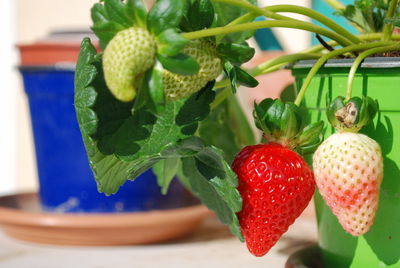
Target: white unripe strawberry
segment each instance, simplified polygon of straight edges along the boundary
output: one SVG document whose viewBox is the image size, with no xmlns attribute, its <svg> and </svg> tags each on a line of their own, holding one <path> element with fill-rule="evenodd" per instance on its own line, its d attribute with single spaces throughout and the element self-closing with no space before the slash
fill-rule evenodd
<svg viewBox="0 0 400 268">
<path fill-rule="evenodd" d="M 201 38 L 200 40 L 192 40 L 185 46 L 182 52 L 194 58 L 200 66 L 200 69 L 198 73 L 194 75 L 181 75 L 164 70 L 163 76 L 164 90 L 167 100 L 175 100 L 189 96 L 204 87 L 208 82 L 217 78 L 222 73 L 222 61 L 218 56 L 215 46 L 210 42 Z"/>
<path fill-rule="evenodd" d="M 348 104 L 340 108 L 340 101 L 328 109 L 328 117 L 333 125 L 340 131 L 332 135 L 321 144 L 313 155 L 313 168 L 316 183 L 320 193 L 346 232 L 354 236 L 359 236 L 368 232 L 373 223 L 378 206 L 380 186 L 383 178 L 383 159 L 380 146 L 377 142 L 365 135 L 356 132 L 374 116 L 375 105 L 372 101 L 363 99 L 356 98 L 353 103 L 351 99 Z"/>
<path fill-rule="evenodd" d="M 383 161 L 379 144 L 377 142 L 365 135 L 356 133 L 344 133 L 333 134 L 319 146 L 313 157 L 313 165 L 316 183 L 319 190 L 325 201 L 346 231 L 354 236 L 358 236 L 368 232 L 374 220 L 378 205 L 380 185 L 383 177 Z"/>
<path fill-rule="evenodd" d="M 121 101 L 132 101 L 136 95 L 136 89 L 135 84 L 137 78 L 154 65 L 156 53 L 156 42 L 154 38 L 146 29 L 138 27 L 131 27 L 117 33 L 114 37 L 108 44 L 104 52 L 103 59 L 103 67 L 105 80 L 108 87 L 114 96 Z"/>
</svg>

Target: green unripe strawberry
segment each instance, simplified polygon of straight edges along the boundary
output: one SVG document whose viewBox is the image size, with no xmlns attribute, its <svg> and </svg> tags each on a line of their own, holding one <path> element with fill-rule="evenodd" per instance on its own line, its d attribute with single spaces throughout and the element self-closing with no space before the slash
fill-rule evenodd
<svg viewBox="0 0 400 268">
<path fill-rule="evenodd" d="M 118 100 L 125 101 L 129 101 L 133 100 L 136 94 L 135 79 L 155 64 L 156 48 L 156 42 L 151 34 L 145 29 L 138 27 L 131 27 L 117 33 L 113 39 L 109 42 L 104 52 L 103 59 L 103 67 L 105 80 L 108 87 L 112 93 Z"/>
<path fill-rule="evenodd" d="M 218 56 L 215 45 L 208 41 L 203 39 L 191 41 L 186 45 L 182 52 L 196 59 L 201 68 L 198 73 L 194 75 L 181 75 L 165 70 L 163 76 L 164 89 L 167 100 L 175 100 L 189 96 L 204 87 L 208 82 L 217 78 L 222 73 L 222 61 Z"/>
</svg>

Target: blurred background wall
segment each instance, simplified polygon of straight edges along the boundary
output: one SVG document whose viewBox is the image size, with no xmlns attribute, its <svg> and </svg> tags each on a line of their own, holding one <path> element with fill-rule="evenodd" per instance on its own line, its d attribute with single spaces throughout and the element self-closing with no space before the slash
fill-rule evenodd
<svg viewBox="0 0 400 268">
<path fill-rule="evenodd" d="M 0 107 L 0 115 L 7 129 L 1 131 L 0 146 L 6 150 L 0 156 L 0 161 L 3 171 L 3 177 L 0 184 L 0 193 L 15 191 L 26 191 L 35 189 L 37 185 L 34 152 L 28 107 L 26 97 L 23 91 L 21 79 L 15 67 L 18 63 L 17 51 L 14 45 L 31 43 L 46 36 L 51 31 L 57 29 L 87 29 L 90 25 L 90 18 L 89 9 L 97 0 L 4 0 L 0 0 L 0 21 L 6 30 L 2 35 L 4 42 L 0 42 L 0 52 L 6 56 L 1 55 L 0 72 L 7 84 L 0 92 L 3 103 Z M 289 52 L 297 51 L 309 46 L 311 36 L 301 31 L 286 29 L 272 30 L 284 49 Z M 261 6 L 280 4 L 291 4 L 311 6 L 310 0 L 259 0 Z"/>
<path fill-rule="evenodd" d="M 2 0 L 0 3 L 0 21 L 1 29 L 0 56 L 0 79 L 1 83 L 0 94 L 0 120 L 1 124 L 0 133 L 0 146 L 1 150 L 0 157 L 0 168 L 1 172 L 0 187 L 0 193 L 13 191 L 16 187 L 16 137 L 17 133 L 16 124 L 17 117 L 16 114 L 17 110 L 16 106 L 17 96 L 17 74 L 13 68 L 17 61 L 16 52 L 13 46 L 16 39 L 16 29 L 15 25 L 16 19 L 16 7 L 13 0 Z"/>
</svg>

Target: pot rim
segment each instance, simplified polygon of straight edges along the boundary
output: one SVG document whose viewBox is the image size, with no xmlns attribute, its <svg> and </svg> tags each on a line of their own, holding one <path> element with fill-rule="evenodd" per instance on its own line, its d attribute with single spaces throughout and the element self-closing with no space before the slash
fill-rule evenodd
<svg viewBox="0 0 400 268">
<path fill-rule="evenodd" d="M 362 63 L 360 67 L 363 68 L 400 68 L 400 57 L 367 57 Z M 333 59 L 329 60 L 324 64 L 323 68 L 337 68 L 346 67 L 350 68 L 354 62 L 355 58 L 344 59 Z M 290 65 L 290 69 L 307 69 L 312 68 L 316 61 L 317 60 L 301 60 L 291 66 Z"/>
<path fill-rule="evenodd" d="M 75 71 L 76 64 L 75 63 L 65 62 L 60 62 L 55 64 L 49 65 L 23 65 L 17 66 L 17 69 L 20 71 Z"/>
</svg>

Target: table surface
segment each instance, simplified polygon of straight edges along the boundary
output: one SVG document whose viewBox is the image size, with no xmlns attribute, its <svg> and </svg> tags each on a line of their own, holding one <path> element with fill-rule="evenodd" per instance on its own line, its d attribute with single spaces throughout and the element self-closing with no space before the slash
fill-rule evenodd
<svg viewBox="0 0 400 268">
<path fill-rule="evenodd" d="M 183 239 L 155 245 L 133 246 L 93 247 L 81 247 L 42 245 L 18 241 L 9 237 L 2 231 L 0 231 L 0 268 L 11 268 L 118 268 L 133 267 L 137 268 L 146 267 L 187 267 L 191 268 L 202 267 L 244 267 L 283 268 L 289 255 L 302 247 L 315 243 L 317 234 L 315 221 L 307 217 L 301 217 L 291 226 L 289 230 L 271 250 L 267 255 L 261 258 L 254 257 L 248 252 L 245 244 L 240 242 L 230 234 L 227 228 L 218 222 L 216 218 L 212 216 L 203 222 L 201 226 L 191 235 Z"/>
</svg>

